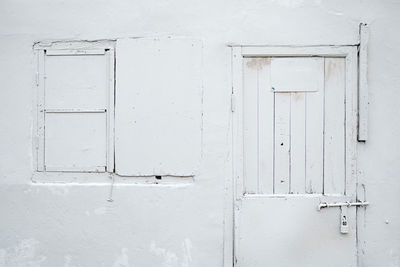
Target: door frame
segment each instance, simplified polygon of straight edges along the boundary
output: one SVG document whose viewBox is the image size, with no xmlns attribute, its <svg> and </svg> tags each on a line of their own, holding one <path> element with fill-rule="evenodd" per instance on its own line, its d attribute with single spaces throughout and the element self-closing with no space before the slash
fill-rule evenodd
<svg viewBox="0 0 400 267">
<path fill-rule="evenodd" d="M 225 229 L 224 248 L 224 266 L 236 266 L 238 251 L 238 242 L 235 236 L 239 228 L 237 215 L 240 210 L 241 199 L 243 198 L 243 181 L 244 177 L 243 158 L 244 153 L 243 146 L 243 58 L 250 57 L 302 56 L 305 57 L 315 56 L 326 57 L 338 57 L 345 58 L 345 72 L 346 76 L 345 85 L 346 86 L 345 97 L 346 108 L 345 113 L 345 125 L 346 133 L 345 140 L 346 146 L 345 150 L 346 172 L 346 192 L 345 196 L 350 200 L 356 200 L 357 196 L 357 125 L 358 103 L 358 45 L 353 45 L 333 46 L 329 45 L 317 46 L 231 46 L 231 78 L 232 82 L 231 86 L 232 112 L 232 177 L 229 183 L 230 190 L 227 190 L 231 202 L 230 207 L 225 213 L 225 227 L 230 229 Z M 250 197 L 262 197 L 271 198 L 282 197 L 283 195 L 260 195 L 255 194 Z M 318 195 L 322 198 L 329 199 L 330 195 Z M 305 196 L 303 195 L 285 195 L 287 197 L 292 197 Z M 358 218 L 356 218 L 356 225 L 358 225 Z"/>
</svg>

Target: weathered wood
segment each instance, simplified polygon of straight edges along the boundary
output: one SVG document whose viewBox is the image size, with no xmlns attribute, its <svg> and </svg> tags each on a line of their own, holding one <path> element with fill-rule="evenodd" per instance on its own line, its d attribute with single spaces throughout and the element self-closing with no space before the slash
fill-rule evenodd
<svg viewBox="0 0 400 267">
<path fill-rule="evenodd" d="M 341 235 L 339 230 L 340 208 L 318 213 L 316 209 L 321 202 L 345 202 L 354 199 L 356 171 L 355 167 L 356 123 L 357 94 L 356 79 L 357 75 L 355 47 L 308 47 L 304 48 L 280 47 L 243 47 L 234 47 L 237 54 L 264 57 L 280 55 L 294 55 L 298 57 L 312 55 L 336 57 L 339 61 L 345 58 L 346 84 L 346 123 L 346 142 L 346 196 L 341 193 L 328 196 L 323 195 L 324 119 L 324 86 L 317 92 L 303 92 L 305 99 L 306 170 L 307 188 L 306 194 L 288 194 L 288 188 L 277 188 L 274 194 L 255 194 L 237 195 L 234 212 L 234 234 L 235 238 L 234 257 L 237 266 L 263 266 L 268 265 L 275 266 L 279 265 L 298 266 L 323 266 L 327 260 L 334 265 L 340 266 L 344 264 L 356 265 L 356 209 L 352 208 L 348 210 L 347 218 L 349 229 L 349 234 Z M 293 100 L 294 92 L 291 97 L 289 109 L 282 99 L 275 100 L 275 114 L 278 121 L 289 121 L 290 127 L 280 125 L 278 129 L 275 120 L 275 143 L 279 130 L 285 136 L 289 135 L 287 130 L 282 129 L 290 128 L 291 146 L 290 153 L 292 164 L 296 157 L 296 148 L 301 142 L 301 134 L 296 134 L 297 130 L 302 133 L 300 124 L 302 120 L 295 117 L 302 117 L 301 112 L 302 104 L 297 107 Z M 240 93 L 237 99 L 238 107 L 233 114 L 234 129 L 243 132 L 240 123 L 243 117 L 239 107 L 243 100 Z M 234 155 L 237 160 L 234 164 L 234 176 L 239 175 L 237 165 L 240 165 L 240 151 L 235 148 L 243 146 L 243 139 L 237 137 L 234 142 Z M 282 247 L 286 247 L 289 239 L 295 253 L 289 257 L 283 252 Z M 243 76 L 241 72 L 237 77 L 233 78 L 235 90 L 241 91 L 240 87 Z M 303 245 L 304 235 L 315 241 L 309 244 L 319 244 L 312 248 Z M 327 250 L 325 246 L 319 246 L 322 239 L 328 247 L 337 247 L 339 243 L 341 249 Z M 283 170 L 289 170 L 288 164 L 281 160 L 277 160 L 284 166 Z M 284 117 L 291 119 L 282 120 L 285 109 L 289 114 Z M 295 171 L 294 163 L 290 170 L 293 176 Z M 233 75 L 241 70 L 237 67 Z M 275 96 L 282 95 L 286 93 L 275 93 Z M 316 250 L 320 257 L 314 257 Z M 305 233 L 299 237 L 297 233 Z M 259 108 L 259 117 L 262 112 Z M 344 109 L 343 105 L 338 108 Z M 281 105 L 277 106 L 278 101 Z"/>
<path fill-rule="evenodd" d="M 259 135 L 258 131 L 259 113 L 258 107 L 259 81 L 259 73 L 258 73 L 260 66 L 259 58 L 245 58 L 243 61 L 243 106 L 244 110 L 243 117 L 243 131 L 244 153 L 244 192 L 248 194 L 254 193 L 258 193 L 259 162 L 259 157 L 258 153 L 259 149 Z"/>
<path fill-rule="evenodd" d="M 260 67 L 259 58 L 245 58 L 243 61 L 243 110 L 244 108 L 243 117 L 243 131 L 244 165 L 244 192 L 247 194 L 251 194 L 258 193 L 258 185 L 259 167 L 258 163 L 259 159 L 258 154 L 259 145 L 258 122 L 258 114 L 259 116 L 258 108 L 259 76 L 258 72 Z"/>
<path fill-rule="evenodd" d="M 64 172 L 67 173 L 71 172 L 80 173 L 85 172 L 98 173 L 102 173 L 106 172 L 106 166 L 66 166 L 60 165 L 58 166 L 46 166 L 46 172 L 59 172 L 59 174 L 61 169 L 63 173 Z"/>
<path fill-rule="evenodd" d="M 114 139 L 115 133 L 114 125 L 115 103 L 115 74 L 114 70 L 115 62 L 115 56 L 114 49 L 108 49 L 106 53 L 106 73 L 108 74 L 107 85 L 108 83 L 107 106 L 108 107 L 107 114 L 107 171 L 111 173 L 111 172 L 115 172 L 114 167 L 114 152 L 115 137 Z"/>
<path fill-rule="evenodd" d="M 359 75 L 358 110 L 358 141 L 366 141 L 368 138 L 368 115 L 369 103 L 368 80 L 368 50 L 369 32 L 369 28 L 367 24 L 362 23 L 360 26 L 360 32 L 359 30 L 360 37 L 359 60 Z"/>
<path fill-rule="evenodd" d="M 235 100 L 235 110 L 233 118 L 233 141 L 235 145 L 233 147 L 233 163 L 234 191 L 234 196 L 236 200 L 243 196 L 244 190 L 244 149 L 243 145 L 244 141 L 243 136 L 243 110 L 244 112 L 243 103 L 243 59 L 240 47 L 232 48 L 232 93 Z"/>
<path fill-rule="evenodd" d="M 349 54 L 351 49 L 354 46 L 313 46 L 315 47 L 307 46 L 242 46 L 242 56 L 247 57 L 283 57 L 281 56 L 290 57 L 292 56 L 297 57 L 302 57 L 317 56 L 326 57 L 324 56 L 333 57 L 345 57 Z"/>
<path fill-rule="evenodd" d="M 46 49 L 46 55 L 49 56 L 63 56 L 80 55 L 104 55 L 106 51 L 105 49 Z"/>
<path fill-rule="evenodd" d="M 344 58 L 325 58 L 325 108 L 324 131 L 324 194 L 344 194 L 345 188 L 345 89 L 345 62 Z"/>
<path fill-rule="evenodd" d="M 305 175 L 305 169 L 306 163 L 305 159 L 306 137 L 306 131 L 305 127 L 306 119 L 306 112 L 305 93 L 301 92 L 291 93 L 291 107 L 290 130 L 291 128 L 290 139 L 291 137 L 290 146 L 290 193 L 299 194 L 305 194 L 305 184 L 306 180 Z"/>
<path fill-rule="evenodd" d="M 151 39 L 118 39 L 117 44 L 117 58 L 116 62 L 118 71 L 117 80 L 115 133 L 116 173 L 125 176 L 164 175 L 182 176 L 195 175 L 199 167 L 201 155 L 202 128 L 202 43 L 198 40 L 179 38 Z"/>
<path fill-rule="evenodd" d="M 273 194 L 273 166 L 274 144 L 274 131 L 273 127 L 274 123 L 274 94 L 271 90 L 270 73 L 271 69 L 270 58 L 260 58 L 259 60 L 261 65 L 258 71 L 258 138 L 258 158 L 259 172 L 258 176 L 259 184 L 259 193 L 266 194 Z"/>
<path fill-rule="evenodd" d="M 281 57 L 271 59 L 271 78 L 272 90 L 276 92 L 297 92 L 318 91 L 323 85 L 323 61 L 321 58 L 309 57 L 299 57 L 301 58 L 293 57 Z"/>
<path fill-rule="evenodd" d="M 55 171 L 67 171 L 75 168 L 78 172 L 78 167 L 82 167 L 81 171 L 86 171 L 94 166 L 106 166 L 106 113 L 48 113 L 46 116 L 45 139 L 45 169 Z"/>
<path fill-rule="evenodd" d="M 68 50 L 60 49 L 38 50 L 39 57 L 38 102 L 38 170 L 65 172 L 71 171 L 76 172 L 105 172 L 107 157 L 111 163 L 115 153 L 108 150 L 109 139 L 113 139 L 112 133 L 109 133 L 109 128 L 113 128 L 114 106 L 114 100 L 108 101 L 110 90 L 113 96 L 114 80 L 113 48 L 108 49 Z M 112 62 L 108 61 L 112 58 Z"/>
<path fill-rule="evenodd" d="M 345 160 L 346 174 L 346 183 L 345 192 L 346 196 L 356 198 L 357 168 L 357 101 L 357 48 L 352 46 L 351 52 L 347 55 L 345 60 L 346 68 L 345 66 L 346 74 L 346 90 L 345 94 L 346 104 L 346 119 L 345 123 L 346 133 L 346 156 Z"/>
<path fill-rule="evenodd" d="M 275 153 L 274 158 L 274 193 L 280 194 L 284 194 L 289 193 L 290 169 L 290 105 L 291 97 L 290 93 L 275 93 L 275 105 L 274 140 L 274 149 Z"/>
<path fill-rule="evenodd" d="M 324 88 L 322 88 L 316 92 L 312 92 L 306 93 L 306 152 L 305 156 L 306 160 L 306 193 L 322 193 L 323 185 L 323 133 L 324 111 Z"/>
<path fill-rule="evenodd" d="M 274 113 L 273 106 L 274 97 L 273 93 L 270 89 L 270 58 L 245 58 L 243 66 L 244 68 L 244 110 L 243 120 L 244 130 L 244 181 L 246 193 L 273 193 L 273 114 Z"/>
<path fill-rule="evenodd" d="M 45 127 L 45 111 L 44 113 L 45 105 L 45 55 L 43 50 L 39 50 L 37 53 L 38 58 L 37 89 L 38 87 L 37 94 L 37 154 L 37 171 L 44 171 L 45 161 L 45 157 L 44 153 L 45 149 L 44 135 Z"/>
<path fill-rule="evenodd" d="M 70 109 L 74 108 L 87 109 L 103 109 L 107 108 L 108 80 L 108 76 L 106 64 L 107 57 L 103 55 L 90 56 L 84 55 L 78 56 L 45 56 L 46 71 L 45 78 L 45 99 L 46 109 Z"/>
</svg>

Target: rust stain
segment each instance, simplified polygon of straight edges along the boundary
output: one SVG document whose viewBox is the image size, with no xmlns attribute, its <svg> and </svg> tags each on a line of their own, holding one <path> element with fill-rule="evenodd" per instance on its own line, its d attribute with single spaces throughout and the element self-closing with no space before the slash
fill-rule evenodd
<svg viewBox="0 0 400 267">
<path fill-rule="evenodd" d="M 295 102 L 303 100 L 304 96 L 304 93 L 302 92 L 293 92 L 292 95 L 294 96 L 294 100 Z"/>
<path fill-rule="evenodd" d="M 329 61 L 326 67 L 325 78 L 327 80 L 329 80 L 333 72 L 334 74 L 335 72 L 335 71 L 338 67 L 338 62 L 334 61 Z"/>
<path fill-rule="evenodd" d="M 255 69 L 259 70 L 263 69 L 263 67 L 270 64 L 270 58 L 266 57 L 262 58 L 251 58 L 251 60 L 246 63 L 247 67 L 252 68 L 250 69 Z"/>
</svg>

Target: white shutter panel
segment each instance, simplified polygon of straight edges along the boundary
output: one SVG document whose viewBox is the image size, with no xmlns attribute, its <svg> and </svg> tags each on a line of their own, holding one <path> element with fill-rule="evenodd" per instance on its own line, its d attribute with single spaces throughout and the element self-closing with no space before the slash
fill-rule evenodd
<svg viewBox="0 0 400 267">
<path fill-rule="evenodd" d="M 116 127 L 115 132 L 116 140 L 116 173 L 120 175 L 133 176 L 161 175 L 190 176 L 195 174 L 199 163 L 201 147 L 201 88 L 202 46 L 200 41 L 187 39 L 120 39 L 117 43 Z"/>
</svg>

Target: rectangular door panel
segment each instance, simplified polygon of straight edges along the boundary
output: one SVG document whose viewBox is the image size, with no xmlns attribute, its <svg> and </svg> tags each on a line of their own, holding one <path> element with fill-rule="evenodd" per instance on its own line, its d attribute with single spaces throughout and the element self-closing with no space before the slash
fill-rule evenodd
<svg viewBox="0 0 400 267">
<path fill-rule="evenodd" d="M 354 97 L 356 93 L 356 49 L 348 46 L 346 55 L 328 57 L 325 52 L 317 56 L 311 56 L 307 53 L 302 56 L 254 56 L 234 58 L 233 67 L 241 72 L 242 84 L 234 76 L 234 88 L 238 93 L 240 110 L 234 114 L 237 125 L 234 130 L 235 159 L 239 166 L 234 166 L 236 189 L 234 220 L 234 252 L 235 266 L 244 267 L 296 267 L 300 266 L 311 267 L 357 267 L 356 213 L 355 194 L 355 166 L 354 161 L 356 137 L 353 133 L 356 117 L 354 111 Z M 334 203 L 334 207 L 318 210 L 319 205 L 326 202 Z"/>
<path fill-rule="evenodd" d="M 317 211 L 317 205 L 323 200 L 318 197 L 297 197 L 293 196 L 286 198 L 250 198 L 244 198 L 239 205 L 240 210 L 237 214 L 238 218 L 236 228 L 238 243 L 237 266 L 244 267 L 350 267 L 356 267 L 356 219 L 355 208 L 348 208 L 348 214 L 349 234 L 340 234 L 340 208 L 328 209 Z"/>
</svg>

